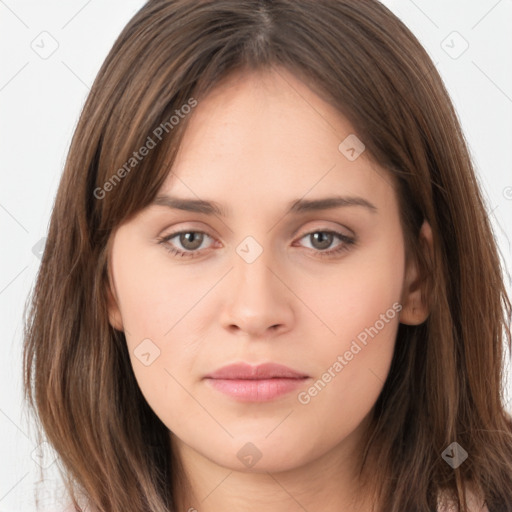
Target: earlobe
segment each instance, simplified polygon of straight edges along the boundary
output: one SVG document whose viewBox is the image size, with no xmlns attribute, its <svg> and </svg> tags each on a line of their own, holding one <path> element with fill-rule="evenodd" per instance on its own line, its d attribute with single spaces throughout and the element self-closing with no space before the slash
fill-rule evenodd
<svg viewBox="0 0 512 512">
<path fill-rule="evenodd" d="M 417 261 L 412 257 L 407 267 L 402 294 L 402 299 L 401 303 L 403 308 L 400 314 L 400 323 L 411 325 L 418 325 L 426 321 L 430 313 L 426 295 L 427 280 L 431 277 L 420 274 Z M 429 252 L 426 258 L 432 261 L 433 251 L 433 240 L 431 226 L 425 219 L 419 233 L 420 242 L 425 251 Z"/>
</svg>

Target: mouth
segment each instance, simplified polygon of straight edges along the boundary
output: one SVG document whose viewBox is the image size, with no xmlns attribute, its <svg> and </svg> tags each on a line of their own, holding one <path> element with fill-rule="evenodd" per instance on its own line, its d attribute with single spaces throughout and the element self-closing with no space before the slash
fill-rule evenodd
<svg viewBox="0 0 512 512">
<path fill-rule="evenodd" d="M 269 363 L 253 366 L 246 363 L 238 363 L 223 367 L 204 377 L 205 381 L 216 390 L 238 401 L 247 402 L 263 402 L 273 400 L 292 392 L 304 384 L 310 377 L 306 374 L 276 363 Z"/>
</svg>

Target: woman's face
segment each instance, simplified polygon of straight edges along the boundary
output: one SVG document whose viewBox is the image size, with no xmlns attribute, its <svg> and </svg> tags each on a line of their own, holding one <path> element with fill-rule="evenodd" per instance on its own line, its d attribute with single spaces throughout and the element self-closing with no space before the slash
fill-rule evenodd
<svg viewBox="0 0 512 512">
<path fill-rule="evenodd" d="M 159 192 L 157 203 L 148 207 L 116 230 L 109 262 L 115 299 L 109 311 L 112 325 L 125 332 L 134 373 L 147 402 L 172 433 L 179 450 L 223 466 L 244 471 L 276 471 L 290 469 L 327 456 L 357 456 L 356 445 L 389 372 L 399 321 L 406 322 L 409 281 L 397 200 L 388 175 L 369 160 L 351 126 L 332 108 L 287 71 L 256 73 L 233 76 L 196 105 L 172 171 Z"/>
</svg>

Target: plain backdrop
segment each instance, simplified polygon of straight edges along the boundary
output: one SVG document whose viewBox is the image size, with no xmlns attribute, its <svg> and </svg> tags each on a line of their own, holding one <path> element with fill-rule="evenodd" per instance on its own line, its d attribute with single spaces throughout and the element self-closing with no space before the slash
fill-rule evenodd
<svg viewBox="0 0 512 512">
<path fill-rule="evenodd" d="M 0 0 L 0 102 L 1 112 L 0 135 L 0 226 L 1 230 L 0 273 L 1 349 L 0 356 L 0 512 L 35 511 L 34 488 L 39 487 L 44 511 L 58 512 L 63 509 L 64 497 L 51 452 L 38 446 L 34 431 L 28 423 L 22 399 L 21 370 L 22 312 L 37 273 L 52 206 L 72 134 L 85 99 L 97 72 L 117 36 L 128 21 L 145 2 L 138 0 L 101 0 L 33 1 Z M 425 47 L 439 70 L 455 105 L 475 162 L 504 262 L 509 272 L 511 268 L 510 235 L 512 231 L 512 42 L 512 0 L 385 0 L 385 4 L 403 20 Z M 512 409 L 512 382 L 508 383 L 508 409 Z M 39 482 L 41 466 L 48 466 L 45 482 Z"/>
</svg>

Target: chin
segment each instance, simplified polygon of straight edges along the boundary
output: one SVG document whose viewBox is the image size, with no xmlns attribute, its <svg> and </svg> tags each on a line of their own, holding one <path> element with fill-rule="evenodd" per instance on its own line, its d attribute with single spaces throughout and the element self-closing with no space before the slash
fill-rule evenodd
<svg viewBox="0 0 512 512">
<path fill-rule="evenodd" d="M 250 435 L 238 436 L 233 439 L 226 439 L 221 442 L 219 447 L 212 452 L 212 446 L 199 446 L 195 449 L 216 464 L 237 472 L 250 473 L 276 473 L 289 471 L 306 464 L 320 455 L 323 447 L 311 445 L 307 442 L 316 437 L 309 434 L 308 438 L 302 439 L 296 436 L 277 436 L 272 440 L 272 433 L 268 438 L 261 432 L 257 435 Z M 205 449 L 203 453 L 200 448 Z"/>
</svg>

